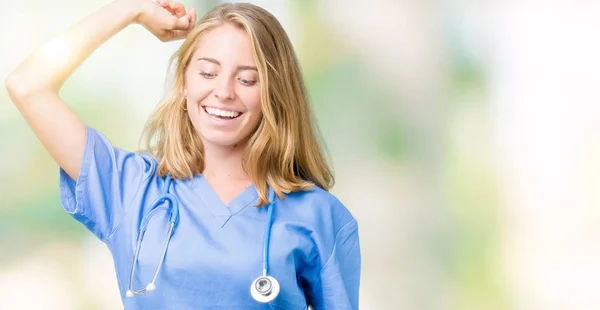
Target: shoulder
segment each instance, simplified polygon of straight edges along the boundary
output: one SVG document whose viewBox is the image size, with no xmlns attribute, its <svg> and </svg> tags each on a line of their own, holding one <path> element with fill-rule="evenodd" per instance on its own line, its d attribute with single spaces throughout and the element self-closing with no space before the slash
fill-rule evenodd
<svg viewBox="0 0 600 310">
<path fill-rule="evenodd" d="M 110 171 L 115 169 L 120 172 L 126 172 L 130 171 L 135 174 L 141 174 L 146 178 L 154 175 L 158 166 L 157 160 L 148 152 L 143 151 L 133 152 L 114 145 L 107 136 L 86 124 L 86 147 L 84 153 L 84 162 L 93 162 L 102 167 L 105 167 L 104 171 Z"/>
<path fill-rule="evenodd" d="M 279 223 L 285 226 L 287 233 L 297 233 L 302 236 L 309 239 L 312 246 L 311 252 L 314 253 L 315 265 L 319 271 L 325 266 L 332 256 L 336 247 L 346 244 L 352 244 L 346 241 L 352 238 L 358 238 L 358 223 L 350 211 L 337 196 L 315 185 L 312 189 L 293 192 L 286 195 L 285 199 L 277 201 L 275 210 L 277 219 L 275 223 Z"/>
<path fill-rule="evenodd" d="M 150 177 L 156 177 L 157 170 L 158 166 L 158 162 L 154 156 L 148 152 L 137 152 L 131 154 L 135 154 L 131 156 L 136 156 L 138 159 L 142 164 L 145 169 L 145 173 Z"/>
<path fill-rule="evenodd" d="M 281 209 L 282 215 L 303 223 L 320 234 L 335 234 L 345 226 L 356 222 L 356 220 L 344 203 L 335 195 L 315 185 L 312 189 L 293 192 L 286 195 L 285 199 L 281 200 Z"/>
</svg>

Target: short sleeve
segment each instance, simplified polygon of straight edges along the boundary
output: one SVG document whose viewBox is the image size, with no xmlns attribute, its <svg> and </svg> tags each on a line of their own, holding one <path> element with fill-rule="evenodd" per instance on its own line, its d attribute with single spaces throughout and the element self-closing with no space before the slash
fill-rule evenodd
<svg viewBox="0 0 600 310">
<path fill-rule="evenodd" d="M 148 156 L 126 151 L 112 146 L 109 140 L 97 131 L 86 125 L 86 143 L 77 181 L 74 181 L 61 167 L 59 184 L 60 194 L 60 199 L 64 209 L 101 240 L 105 240 L 117 227 L 124 217 L 128 205 L 136 195 L 143 181 L 155 172 L 156 163 Z"/>
<path fill-rule="evenodd" d="M 354 219 L 339 230 L 336 236 L 332 254 L 321 270 L 319 280 L 312 285 L 310 297 L 313 309 L 358 309 L 359 289 L 360 284 L 361 262 L 361 258 L 357 223 Z"/>
</svg>

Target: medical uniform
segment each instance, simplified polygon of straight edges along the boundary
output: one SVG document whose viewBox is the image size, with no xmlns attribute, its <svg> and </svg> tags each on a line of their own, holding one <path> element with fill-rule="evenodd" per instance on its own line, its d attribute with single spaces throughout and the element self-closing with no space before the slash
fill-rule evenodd
<svg viewBox="0 0 600 310">
<path fill-rule="evenodd" d="M 312 309 L 357 309 L 361 259 L 357 223 L 351 214 L 336 197 L 316 186 L 310 190 L 287 194 L 285 199 L 276 198 L 273 207 L 274 216 L 269 245 L 269 274 L 278 280 L 281 290 L 277 298 L 268 304 L 259 303 L 251 297 L 250 288 L 253 281 L 262 274 L 263 240 L 267 215 L 265 208 L 256 208 L 258 195 L 253 185 L 248 187 L 226 206 L 201 174 L 187 180 L 173 180 L 169 191 L 179 199 L 179 219 L 169 244 L 162 268 L 157 278 L 155 291 L 129 298 L 124 296 L 129 286 L 129 278 L 140 225 L 149 208 L 162 193 L 165 179 L 156 175 L 157 163 L 149 154 L 137 154 L 113 147 L 107 138 L 92 128 L 86 127 L 86 145 L 77 183 L 60 169 L 60 198 L 65 210 L 107 245 L 112 254 L 121 295 L 125 309 L 305 309 L 310 305 Z M 133 289 L 141 289 L 151 281 L 162 254 L 169 224 L 169 212 L 160 209 L 150 222 L 142 243 L 133 280 Z"/>
</svg>

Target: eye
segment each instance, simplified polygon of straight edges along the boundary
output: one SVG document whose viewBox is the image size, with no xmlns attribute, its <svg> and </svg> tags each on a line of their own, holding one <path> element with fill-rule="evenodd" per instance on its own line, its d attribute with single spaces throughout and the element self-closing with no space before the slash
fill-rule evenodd
<svg viewBox="0 0 600 310">
<path fill-rule="evenodd" d="M 238 79 L 243 85 L 250 86 L 254 85 L 256 82 L 257 81 L 245 80 L 247 79 L 238 78 Z"/>
<path fill-rule="evenodd" d="M 206 78 L 211 79 L 215 77 L 217 75 L 209 72 L 200 71 L 202 72 L 198 73 Z"/>
</svg>

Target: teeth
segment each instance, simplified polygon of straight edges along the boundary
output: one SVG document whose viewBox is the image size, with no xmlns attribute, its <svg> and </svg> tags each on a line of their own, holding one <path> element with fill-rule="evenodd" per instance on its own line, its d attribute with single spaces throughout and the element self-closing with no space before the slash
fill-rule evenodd
<svg viewBox="0 0 600 310">
<path fill-rule="evenodd" d="M 240 112 L 222 110 L 220 109 L 210 107 L 206 107 L 206 110 L 209 114 L 218 116 L 234 118 L 238 116 L 239 116 Z"/>
</svg>

